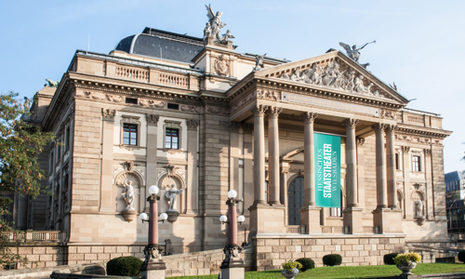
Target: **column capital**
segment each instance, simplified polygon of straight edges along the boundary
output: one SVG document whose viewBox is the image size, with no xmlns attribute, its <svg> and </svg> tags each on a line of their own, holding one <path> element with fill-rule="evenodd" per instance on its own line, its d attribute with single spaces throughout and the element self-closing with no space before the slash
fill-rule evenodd
<svg viewBox="0 0 465 279">
<path fill-rule="evenodd" d="M 114 121 L 115 113 L 116 115 L 116 110 L 112 109 L 108 109 L 102 108 L 102 112 L 103 120 L 108 121 Z"/>
<path fill-rule="evenodd" d="M 264 105 L 258 104 L 252 109 L 252 111 L 254 114 L 255 115 L 262 116 L 263 118 L 264 113 L 267 111 L 268 107 Z"/>
<path fill-rule="evenodd" d="M 344 124 L 346 128 L 355 128 L 359 121 L 358 119 L 351 118 L 347 118 L 346 120 L 345 118 Z"/>
<path fill-rule="evenodd" d="M 402 146 L 401 148 L 403 153 L 408 153 L 410 151 L 410 147 L 408 146 Z"/>
<path fill-rule="evenodd" d="M 362 146 L 365 142 L 365 138 L 363 137 L 356 137 L 356 139 L 357 145 L 358 145 Z"/>
<path fill-rule="evenodd" d="M 196 129 L 199 125 L 199 121 L 194 119 L 188 119 L 187 121 L 186 119 L 186 124 L 189 130 L 190 129 Z"/>
<path fill-rule="evenodd" d="M 427 155 L 431 155 L 432 151 L 431 149 L 424 149 L 424 153 Z"/>
<path fill-rule="evenodd" d="M 159 115 L 153 114 L 147 114 L 146 117 L 148 124 L 157 125 L 159 119 Z"/>
<path fill-rule="evenodd" d="M 308 112 L 308 111 L 303 113 L 302 117 L 306 124 L 307 123 L 313 123 L 314 121 L 318 116 L 318 114 L 313 112 Z"/>
<path fill-rule="evenodd" d="M 282 108 L 281 107 L 269 106 L 267 110 L 269 114 L 270 117 L 278 117 L 281 112 L 282 112 Z"/>
<path fill-rule="evenodd" d="M 384 128 L 388 131 L 394 131 L 397 126 L 398 125 L 392 124 L 384 124 Z"/>
<path fill-rule="evenodd" d="M 381 131 L 383 131 L 385 128 L 386 130 L 386 128 L 388 124 L 382 123 L 377 123 L 372 126 L 374 130 Z"/>
</svg>

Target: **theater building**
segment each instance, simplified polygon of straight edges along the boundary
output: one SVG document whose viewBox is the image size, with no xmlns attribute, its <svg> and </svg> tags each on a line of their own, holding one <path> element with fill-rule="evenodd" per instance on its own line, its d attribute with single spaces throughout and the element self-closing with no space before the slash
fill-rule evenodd
<svg viewBox="0 0 465 279">
<path fill-rule="evenodd" d="M 442 128 L 442 118 L 437 114 L 405 108 L 409 101 L 344 53 L 334 51 L 292 62 L 237 52 L 229 37 L 212 36 L 208 31 L 203 39 L 149 28 L 145 28 L 142 33 L 125 38 L 108 54 L 77 50 L 57 87 L 46 87 L 39 91 L 33 105 L 33 119 L 46 130 L 54 132 L 59 143 L 51 147 L 44 155 L 51 195 L 47 209 L 29 216 L 31 226 L 58 230 L 64 232 L 65 262 L 71 264 L 107 260 L 123 245 L 129 253 L 140 255 L 147 240 L 148 225 L 137 220 L 137 214 L 148 211 L 147 190 L 151 184 L 161 188 L 159 212 L 170 212 L 171 221 L 160 224 L 159 242 L 170 240 L 173 254 L 221 248 L 225 243 L 225 226 L 217 219 L 227 211 L 227 190 L 235 189 L 243 201 L 238 206 L 238 213 L 246 216 L 246 222 L 238 228 L 240 240 L 248 243 L 252 265 L 259 269 L 278 268 L 284 260 L 307 256 L 319 262 L 324 254 L 341 253 L 345 264 L 382 264 L 383 254 L 404 249 L 414 249 L 415 245 L 432 246 L 447 240 L 447 229 L 443 164 L 443 139 L 451 133 Z M 98 256 L 88 256 L 94 251 L 101 251 Z"/>
</svg>

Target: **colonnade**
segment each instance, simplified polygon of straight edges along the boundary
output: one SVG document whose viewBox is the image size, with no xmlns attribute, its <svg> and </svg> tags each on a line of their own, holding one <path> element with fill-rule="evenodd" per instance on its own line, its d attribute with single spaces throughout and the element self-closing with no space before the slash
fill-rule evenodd
<svg viewBox="0 0 465 279">
<path fill-rule="evenodd" d="M 265 205 L 265 135 L 264 118 L 268 116 L 268 160 L 270 200 L 267 202 L 272 206 L 282 206 L 280 199 L 280 171 L 279 134 L 278 118 L 282 108 L 271 106 L 257 105 L 254 111 L 254 193 L 254 205 L 259 204 Z M 377 209 L 382 215 L 374 213 L 374 226 L 379 226 L 378 231 L 382 232 L 387 230 L 383 226 L 384 214 L 391 209 L 398 212 L 396 193 L 394 135 L 394 126 L 382 123 L 378 123 L 373 126 L 376 137 L 376 177 Z M 346 188 L 346 206 L 344 212 L 344 225 L 349 227 L 349 233 L 362 233 L 361 210 L 359 206 L 357 160 L 357 147 L 356 128 L 359 121 L 353 118 L 349 118 L 344 121 L 346 132 Z M 300 212 L 308 215 L 300 218 L 307 227 L 307 232 L 322 232 L 319 228 L 320 219 L 315 214 L 311 214 L 312 209 L 319 214 L 319 209 L 315 205 L 315 181 L 314 158 L 314 124 L 317 114 L 312 112 L 303 112 L 304 128 L 304 191 L 305 195 L 304 210 Z M 387 141 L 385 150 L 385 132 Z M 308 220 L 305 222 L 306 216 Z"/>
</svg>

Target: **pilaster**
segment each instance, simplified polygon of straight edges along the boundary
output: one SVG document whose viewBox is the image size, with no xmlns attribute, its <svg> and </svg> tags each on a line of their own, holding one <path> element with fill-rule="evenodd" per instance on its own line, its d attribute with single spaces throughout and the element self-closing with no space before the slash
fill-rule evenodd
<svg viewBox="0 0 465 279">
<path fill-rule="evenodd" d="M 115 208 L 113 197 L 113 171 L 112 167 L 113 161 L 114 127 L 114 121 L 116 110 L 110 109 L 106 109 L 102 108 L 102 120 L 103 118 L 102 139 L 103 142 L 102 147 L 102 167 L 100 191 L 100 211 L 105 212 L 114 212 Z"/>
<path fill-rule="evenodd" d="M 147 130 L 147 141 L 146 164 L 146 190 L 149 186 L 157 184 L 157 127 L 159 116 L 154 114 L 146 114 Z M 148 196 L 147 191 L 143 196 Z"/>
<path fill-rule="evenodd" d="M 197 169 L 198 161 L 198 132 L 199 120 L 190 119 L 186 121 L 187 127 L 187 153 L 188 166 L 187 173 L 187 184 L 188 186 L 186 196 L 186 208 L 185 213 L 194 213 L 198 211 L 198 167 Z"/>
</svg>

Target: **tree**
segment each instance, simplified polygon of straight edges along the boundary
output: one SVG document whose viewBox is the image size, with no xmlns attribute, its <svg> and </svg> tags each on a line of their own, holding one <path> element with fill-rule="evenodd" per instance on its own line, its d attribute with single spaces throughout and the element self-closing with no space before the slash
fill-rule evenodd
<svg viewBox="0 0 465 279">
<path fill-rule="evenodd" d="M 0 220 L 0 248 L 2 255 L 0 259 L 0 268 L 6 264 L 20 260 L 20 257 L 11 251 L 8 244 L 9 236 L 12 232 L 11 224 L 5 216 L 12 215 L 9 209 L 12 201 L 6 193 L 15 193 L 21 195 L 27 195 L 33 198 L 37 197 L 43 190 L 43 184 L 44 174 L 38 163 L 38 157 L 48 143 L 53 140 L 53 134 L 49 132 L 44 132 L 37 126 L 27 121 L 29 114 L 29 105 L 24 105 L 17 99 L 18 93 L 9 92 L 8 94 L 0 94 L 0 192 L 1 196 L 0 203 Z"/>
</svg>

